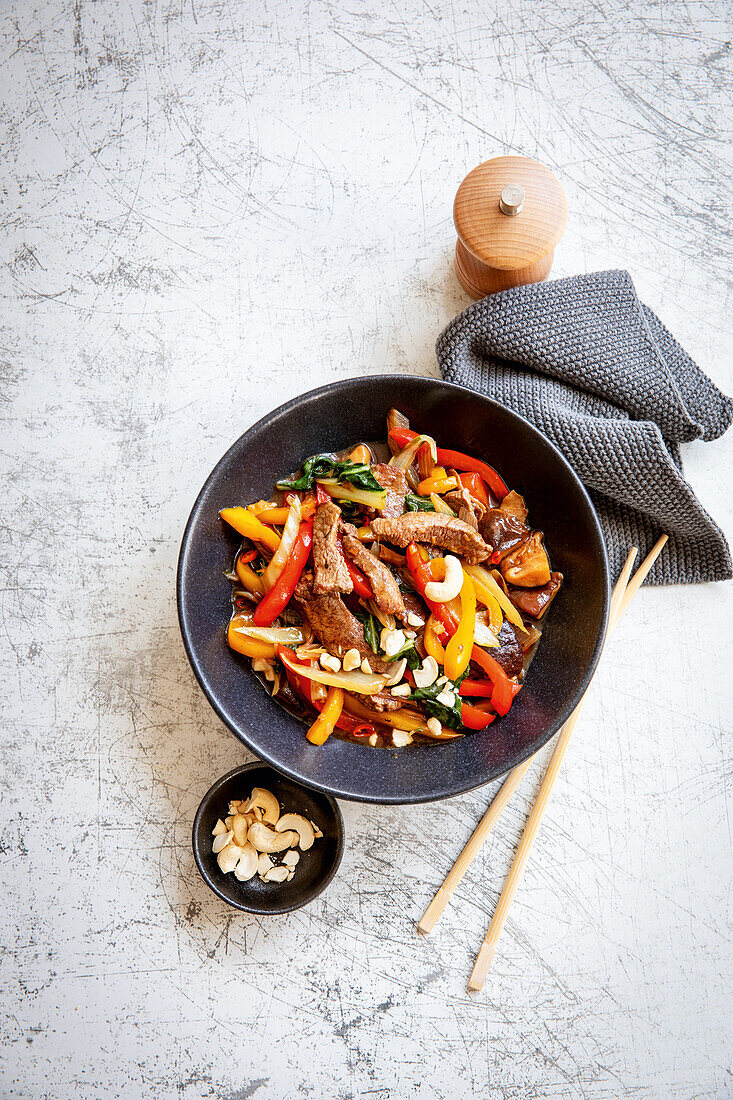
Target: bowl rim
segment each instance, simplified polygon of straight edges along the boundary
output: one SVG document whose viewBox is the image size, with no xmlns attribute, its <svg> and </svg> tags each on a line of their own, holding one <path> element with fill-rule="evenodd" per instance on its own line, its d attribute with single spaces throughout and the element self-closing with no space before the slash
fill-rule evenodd
<svg viewBox="0 0 733 1100">
<path fill-rule="evenodd" d="M 196 812 L 192 826 L 191 838 L 193 855 L 199 874 L 207 886 L 222 900 L 232 907 L 241 911 L 265 917 L 281 915 L 295 911 L 314 901 L 329 885 L 337 873 L 343 857 L 345 845 L 345 834 L 342 814 L 337 802 L 328 792 L 308 787 L 298 780 L 286 775 L 278 768 L 265 761 L 256 760 L 234 768 L 217 779 L 203 796 Z M 202 818 L 210 803 L 224 786 L 236 776 L 241 776 L 253 770 L 266 768 L 291 781 L 309 794 L 316 793 L 327 799 L 332 812 L 336 826 L 336 854 L 332 866 L 313 894 L 305 900 L 272 908 L 264 909 L 235 901 L 219 887 L 204 865 L 200 849 L 199 837 L 202 829 Z"/>
<path fill-rule="evenodd" d="M 594 674 L 607 636 L 611 589 L 608 553 L 595 506 L 576 472 L 556 445 L 533 424 L 518 413 L 479 391 L 426 375 L 413 375 L 399 372 L 392 374 L 370 374 L 351 376 L 303 392 L 266 413 L 237 437 L 217 462 L 206 479 L 191 509 L 181 540 L 176 573 L 176 598 L 180 632 L 187 657 L 196 679 L 208 702 L 226 728 L 264 763 L 298 784 L 332 797 L 360 803 L 391 805 L 415 805 L 442 800 L 475 790 L 505 775 L 541 750 L 565 723 L 580 702 Z M 285 764 L 270 757 L 264 748 L 251 744 L 246 732 L 232 727 L 213 693 L 209 691 L 205 676 L 188 637 L 183 604 L 183 577 L 191 532 L 198 517 L 199 504 L 244 437 L 261 429 L 273 420 L 289 413 L 305 400 L 312 400 L 341 389 L 347 389 L 354 384 L 377 384 L 382 383 L 438 386 L 462 396 L 468 395 L 496 408 L 541 440 L 565 469 L 587 505 L 601 553 L 602 591 L 601 623 L 590 660 L 582 678 L 567 704 L 548 728 L 542 740 L 516 753 L 504 771 L 491 777 L 457 784 L 455 788 L 438 794 L 426 793 L 405 797 L 356 793 L 303 777 Z"/>
</svg>

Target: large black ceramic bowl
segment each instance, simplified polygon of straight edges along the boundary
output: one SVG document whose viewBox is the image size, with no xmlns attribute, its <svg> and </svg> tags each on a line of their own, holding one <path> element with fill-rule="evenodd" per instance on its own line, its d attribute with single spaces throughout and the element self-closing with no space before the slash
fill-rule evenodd
<svg viewBox="0 0 733 1100">
<path fill-rule="evenodd" d="M 437 380 L 407 376 L 351 378 L 310 392 L 278 408 L 254 425 L 229 449 L 208 478 L 194 506 L 183 537 L 178 570 L 178 610 L 185 648 L 199 683 L 220 718 L 256 755 L 295 780 L 342 798 L 382 803 L 414 803 L 444 798 L 483 785 L 517 765 L 547 742 L 574 709 L 589 681 L 599 656 L 606 626 L 609 592 L 607 556 L 594 509 L 578 478 L 556 448 L 525 420 L 479 394 Z M 385 415 L 392 405 L 402 410 L 416 428 L 435 437 L 441 445 L 470 453 L 494 465 L 509 485 L 526 497 L 533 526 L 544 531 L 553 567 L 564 574 L 564 583 L 548 614 L 543 636 L 521 692 L 510 713 L 484 730 L 444 744 L 413 745 L 403 749 L 377 749 L 333 738 L 320 748 L 305 740 L 305 727 L 269 697 L 243 658 L 227 648 L 226 627 L 230 614 L 230 585 L 223 575 L 231 566 L 238 540 L 219 519 L 219 509 L 270 497 L 274 482 L 312 453 L 340 450 L 359 441 L 385 438 Z"/>
</svg>

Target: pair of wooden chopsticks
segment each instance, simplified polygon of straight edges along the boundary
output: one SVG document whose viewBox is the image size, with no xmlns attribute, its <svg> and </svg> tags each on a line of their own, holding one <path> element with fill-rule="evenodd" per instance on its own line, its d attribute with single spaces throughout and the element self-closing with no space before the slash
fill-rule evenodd
<svg viewBox="0 0 733 1100">
<path fill-rule="evenodd" d="M 512 903 L 520 882 L 537 833 L 587 694 L 587 688 L 581 700 L 561 730 L 550 761 L 494 914 L 474 965 L 468 984 L 468 991 L 476 991 L 482 988 Z M 477 854 L 523 777 L 533 757 L 512 770 L 417 925 L 418 931 L 426 934 L 431 932 L 466 870 Z M 608 637 L 645 579 L 667 541 L 667 536 L 663 534 L 630 580 L 631 571 L 637 555 L 637 547 L 632 548 L 612 594 L 609 615 Z"/>
</svg>

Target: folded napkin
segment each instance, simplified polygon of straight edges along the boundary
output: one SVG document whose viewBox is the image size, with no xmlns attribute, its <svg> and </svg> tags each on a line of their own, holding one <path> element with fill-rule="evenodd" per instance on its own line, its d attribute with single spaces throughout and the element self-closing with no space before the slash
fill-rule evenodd
<svg viewBox="0 0 733 1100">
<path fill-rule="evenodd" d="M 723 533 L 701 505 L 684 478 L 679 443 L 696 439 L 709 440 L 719 437 L 732 422 L 733 404 L 693 362 L 650 309 L 639 302 L 630 275 L 624 271 L 607 271 L 515 288 L 486 298 L 468 308 L 448 325 L 437 341 L 436 353 L 444 379 L 482 392 L 528 419 L 562 451 L 588 490 L 598 512 L 608 548 L 612 574 L 617 576 L 632 544 L 638 546 L 641 560 L 663 531 L 670 539 L 649 575 L 651 585 L 724 580 L 732 576 L 730 552 Z"/>
</svg>

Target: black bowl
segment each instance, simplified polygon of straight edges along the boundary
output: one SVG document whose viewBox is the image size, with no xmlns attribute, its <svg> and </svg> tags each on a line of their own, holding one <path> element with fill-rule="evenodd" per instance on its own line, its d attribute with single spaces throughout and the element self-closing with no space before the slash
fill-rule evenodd
<svg viewBox="0 0 733 1100">
<path fill-rule="evenodd" d="M 416 803 L 450 796 L 481 786 L 512 768 L 542 747 L 571 713 L 588 684 L 600 654 L 607 621 L 609 586 L 607 555 L 595 511 L 580 481 L 558 450 L 524 419 L 477 393 L 433 379 L 407 376 L 378 376 L 345 380 L 304 394 L 264 417 L 234 444 L 215 467 L 195 503 L 183 537 L 178 570 L 178 604 L 181 629 L 189 660 L 205 694 L 221 719 L 252 751 L 282 772 L 314 788 L 348 799 L 381 803 Z M 386 412 L 392 405 L 403 410 L 415 427 L 436 437 L 440 444 L 481 457 L 497 468 L 507 483 L 526 497 L 533 526 L 544 531 L 553 565 L 566 579 L 547 616 L 543 637 L 521 693 L 509 714 L 484 730 L 444 744 L 413 745 L 403 749 L 378 749 L 332 738 L 321 748 L 306 741 L 304 726 L 269 697 L 242 657 L 227 648 L 225 628 L 230 615 L 230 584 L 222 574 L 231 567 L 238 540 L 218 518 L 219 509 L 270 497 L 274 482 L 312 453 L 339 450 L 358 441 L 384 439 Z"/>
<path fill-rule="evenodd" d="M 328 795 L 304 789 L 267 766 L 256 762 L 233 769 L 217 781 L 202 799 L 193 824 L 192 843 L 195 860 L 204 881 L 223 900 L 240 910 L 267 915 L 290 912 L 310 902 L 327 887 L 335 875 L 343 855 L 344 839 L 342 815 L 336 802 Z M 229 801 L 248 798 L 254 786 L 267 788 L 277 797 L 284 812 L 300 813 L 315 824 L 323 834 L 323 838 L 317 838 L 311 848 L 302 853 L 291 882 L 265 884 L 257 876 L 242 883 L 231 873 L 222 872 L 212 851 L 212 832 L 217 820 L 227 817 Z"/>
</svg>

